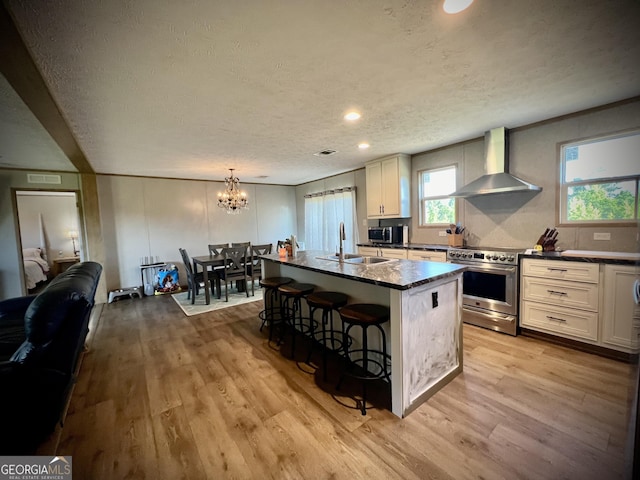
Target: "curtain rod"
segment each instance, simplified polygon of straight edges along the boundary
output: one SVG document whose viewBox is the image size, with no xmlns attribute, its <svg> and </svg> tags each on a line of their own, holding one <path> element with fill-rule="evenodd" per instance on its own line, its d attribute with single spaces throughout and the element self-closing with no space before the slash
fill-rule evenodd
<svg viewBox="0 0 640 480">
<path fill-rule="evenodd" d="M 353 191 L 357 190 L 356 189 L 355 185 L 350 187 L 344 187 L 336 189 L 328 190 L 321 192 L 314 193 L 310 194 L 306 194 L 305 193 L 304 198 L 311 198 L 315 197 L 328 195 L 345 192 Z"/>
</svg>

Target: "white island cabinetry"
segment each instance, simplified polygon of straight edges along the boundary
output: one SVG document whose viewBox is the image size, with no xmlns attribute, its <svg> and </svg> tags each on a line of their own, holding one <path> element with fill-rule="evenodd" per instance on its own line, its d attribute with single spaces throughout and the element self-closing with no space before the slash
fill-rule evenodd
<svg viewBox="0 0 640 480">
<path fill-rule="evenodd" d="M 348 295 L 348 303 L 373 303 L 388 306 L 390 310 L 390 321 L 384 324 L 387 337 L 387 349 L 391 356 L 391 397 L 392 413 L 403 418 L 462 371 L 462 274 L 466 267 L 446 263 L 416 262 L 401 259 L 370 266 L 359 264 L 342 263 L 321 259 L 325 252 L 299 252 L 295 258 L 282 259 L 277 255 L 262 256 L 265 276 L 282 276 L 292 278 L 296 281 L 313 284 L 316 291 L 339 291 Z M 360 348 L 361 339 L 354 333 L 354 348 Z M 379 348 L 373 335 L 369 339 L 370 348 Z M 335 315 L 336 329 L 340 329 L 339 315 Z"/>
</svg>

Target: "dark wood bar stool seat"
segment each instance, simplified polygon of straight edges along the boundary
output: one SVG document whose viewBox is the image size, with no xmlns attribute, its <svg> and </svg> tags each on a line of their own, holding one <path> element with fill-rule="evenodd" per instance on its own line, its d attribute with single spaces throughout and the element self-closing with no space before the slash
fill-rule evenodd
<svg viewBox="0 0 640 480">
<path fill-rule="evenodd" d="M 270 277 L 266 278 L 261 278 L 259 282 L 260 287 L 265 288 L 264 297 L 265 308 L 259 313 L 259 317 L 262 321 L 260 328 L 260 332 L 266 324 L 269 328 L 269 343 L 272 339 L 273 335 L 273 326 L 283 320 L 280 307 L 280 298 L 278 288 L 283 285 L 293 282 L 293 279 L 288 277 Z"/>
<path fill-rule="evenodd" d="M 338 309 L 343 323 L 345 340 L 353 327 L 361 327 L 362 339 L 362 348 L 352 349 L 348 342 L 344 341 L 343 350 L 348 363 L 346 370 L 342 372 L 340 379 L 336 387 L 339 390 L 346 375 L 362 382 L 362 394 L 361 411 L 362 415 L 366 415 L 366 405 L 367 383 L 376 380 L 385 379 L 390 382 L 389 368 L 391 359 L 387 352 L 386 335 L 382 325 L 390 320 L 390 310 L 386 306 L 374 304 L 352 304 Z M 368 349 L 368 330 L 370 326 L 377 329 L 381 336 L 381 350 Z"/>
<path fill-rule="evenodd" d="M 296 337 L 299 332 L 304 335 L 311 336 L 315 329 L 313 319 L 308 319 L 309 323 L 305 325 L 302 313 L 302 308 L 301 299 L 312 293 L 315 289 L 315 285 L 306 283 L 291 282 L 280 286 L 278 290 L 281 300 L 282 315 L 285 322 L 291 329 L 292 338 L 291 343 L 291 357 L 295 358 Z M 280 339 L 282 341 L 282 334 Z"/>
<path fill-rule="evenodd" d="M 334 329 L 333 312 L 346 305 L 348 301 L 348 296 L 344 293 L 329 291 L 321 291 L 309 294 L 306 298 L 309 309 L 309 317 L 313 320 L 315 311 L 319 309 L 322 310 L 322 317 L 320 323 L 320 332 L 316 329 L 313 333 L 314 340 L 322 346 L 322 357 L 323 379 L 327 381 L 327 351 L 343 351 L 343 340 L 350 338 L 344 336 L 342 330 L 338 330 Z M 307 362 L 309 364 L 313 351 L 313 343 L 308 355 Z"/>
</svg>

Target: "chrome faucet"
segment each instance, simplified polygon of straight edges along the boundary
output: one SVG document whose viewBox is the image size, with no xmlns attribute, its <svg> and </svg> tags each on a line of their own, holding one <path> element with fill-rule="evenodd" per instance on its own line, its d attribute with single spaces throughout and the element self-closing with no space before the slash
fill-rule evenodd
<svg viewBox="0 0 640 480">
<path fill-rule="evenodd" d="M 340 263 L 344 262 L 344 254 L 343 243 L 346 238 L 345 230 L 344 226 L 344 222 L 340 222 L 339 229 L 339 261 Z"/>
</svg>

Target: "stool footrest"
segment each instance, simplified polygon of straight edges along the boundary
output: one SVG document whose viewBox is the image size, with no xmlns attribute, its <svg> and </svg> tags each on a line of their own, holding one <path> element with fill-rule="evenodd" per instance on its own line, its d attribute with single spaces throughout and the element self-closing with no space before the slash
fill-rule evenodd
<svg viewBox="0 0 640 480">
<path fill-rule="evenodd" d="M 341 330 L 325 330 L 324 333 L 327 338 L 323 338 L 323 330 L 316 330 L 314 333 L 314 340 L 321 345 L 327 349 L 331 351 L 337 351 L 339 352 L 344 350 L 343 333 Z M 347 343 L 349 347 L 353 344 L 353 338 L 349 336 L 347 338 Z M 332 346 L 331 344 L 335 345 L 337 346 Z"/>
<path fill-rule="evenodd" d="M 388 354 L 385 357 L 381 351 L 368 350 L 368 355 L 372 354 L 380 359 L 368 357 L 367 360 L 368 367 L 375 366 L 380 371 L 376 372 L 372 372 L 364 367 L 364 358 L 350 358 L 351 368 L 357 371 L 348 370 L 343 372 L 343 375 L 365 381 L 370 380 L 376 380 L 385 378 L 389 379 L 388 369 L 390 368 L 391 358 Z M 350 351 L 351 355 L 362 351 L 362 349 Z M 384 356 L 385 364 L 381 363 Z"/>
</svg>

